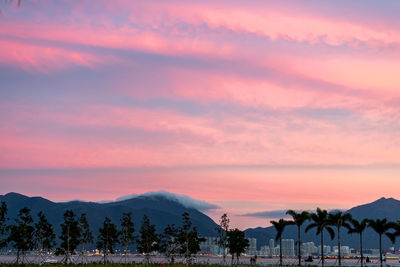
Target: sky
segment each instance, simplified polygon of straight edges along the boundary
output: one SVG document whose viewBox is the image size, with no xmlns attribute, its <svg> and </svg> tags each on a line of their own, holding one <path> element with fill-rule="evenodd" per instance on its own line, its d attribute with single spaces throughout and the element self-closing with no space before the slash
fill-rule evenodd
<svg viewBox="0 0 400 267">
<path fill-rule="evenodd" d="M 206 212 L 217 221 L 224 211 L 231 216 L 231 226 L 242 228 L 269 225 L 269 219 L 242 215 L 263 212 L 275 213 L 287 209 L 348 208 L 384 197 L 400 198 L 400 18 L 400 1 L 341 0 L 333 1 L 283 1 L 189 0 L 185 1 L 83 0 L 78 1 L 22 0 L 19 6 L 16 1 L 0 1 L 0 193 L 17 192 L 31 196 L 42 196 L 54 201 L 77 199 L 95 201 L 112 200 L 122 196 L 162 190 L 202 200 L 219 207 Z"/>
</svg>

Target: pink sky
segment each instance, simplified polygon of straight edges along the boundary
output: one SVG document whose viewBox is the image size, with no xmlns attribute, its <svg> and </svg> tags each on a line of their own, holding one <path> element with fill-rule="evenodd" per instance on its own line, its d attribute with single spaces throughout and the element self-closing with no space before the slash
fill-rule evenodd
<svg viewBox="0 0 400 267">
<path fill-rule="evenodd" d="M 329 2 L 311 1 L 305 6 L 302 1 L 144 1 L 36 1 L 22 0 L 22 4 L 1 2 L 0 11 L 0 195 L 12 191 L 30 195 L 38 195 L 57 201 L 76 199 L 99 201 L 136 193 L 161 190 L 184 194 L 216 204 L 221 208 L 207 212 L 216 220 L 224 211 L 232 215 L 232 225 L 242 228 L 267 225 L 268 220 L 239 215 L 247 213 L 287 209 L 346 208 L 372 201 L 383 196 L 399 198 L 400 176 L 400 26 L 398 1 L 341 1 Z"/>
</svg>

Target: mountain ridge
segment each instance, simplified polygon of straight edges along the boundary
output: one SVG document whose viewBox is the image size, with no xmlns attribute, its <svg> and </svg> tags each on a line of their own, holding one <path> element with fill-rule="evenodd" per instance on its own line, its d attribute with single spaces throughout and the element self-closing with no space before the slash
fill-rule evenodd
<svg viewBox="0 0 400 267">
<path fill-rule="evenodd" d="M 113 222 L 119 226 L 119 221 L 123 212 L 132 212 L 134 224 L 137 232 L 141 224 L 141 219 L 145 213 L 150 219 L 152 224 L 155 224 L 158 232 L 161 233 L 167 224 L 181 225 L 181 213 L 188 212 L 194 225 L 198 228 L 199 234 L 203 236 L 215 236 L 218 225 L 209 217 L 197 209 L 186 207 L 177 200 L 174 200 L 163 195 L 138 195 L 131 198 L 115 201 L 103 203 L 75 200 L 64 202 L 55 202 L 39 196 L 29 197 L 15 192 L 11 192 L 4 195 L 0 195 L 0 201 L 6 201 L 9 211 L 9 216 L 12 222 L 21 208 L 25 206 L 31 209 L 32 216 L 36 219 L 36 215 L 40 209 L 48 216 L 49 220 L 53 225 L 58 236 L 63 218 L 63 213 L 68 209 L 72 209 L 78 217 L 82 213 L 86 213 L 94 235 L 97 236 L 98 230 L 106 216 L 110 217 Z M 359 205 L 351 208 L 346 211 L 359 220 L 365 218 L 373 219 L 382 218 L 386 218 L 391 221 L 397 221 L 400 217 L 400 201 L 392 197 L 387 198 L 383 197 L 369 203 Z M 259 227 L 253 228 L 249 228 L 245 230 L 246 237 L 256 237 L 258 247 L 268 244 L 270 238 L 275 238 L 275 231 L 273 227 Z M 376 234 L 373 230 L 368 228 L 364 234 L 364 248 L 374 248 L 378 247 Z M 347 235 L 346 230 L 342 230 L 342 244 L 350 246 L 357 249 L 359 245 L 358 235 Z M 305 242 L 313 241 L 317 247 L 319 243 L 319 237 L 315 235 L 314 229 L 304 234 L 305 225 L 303 226 L 302 241 Z M 297 228 L 293 226 L 288 226 L 283 234 L 283 238 L 291 238 L 297 241 Z M 387 248 L 392 245 L 385 236 L 383 239 L 383 246 Z M 337 244 L 337 240 L 330 241 L 328 238 L 325 244 L 334 246 Z"/>
</svg>

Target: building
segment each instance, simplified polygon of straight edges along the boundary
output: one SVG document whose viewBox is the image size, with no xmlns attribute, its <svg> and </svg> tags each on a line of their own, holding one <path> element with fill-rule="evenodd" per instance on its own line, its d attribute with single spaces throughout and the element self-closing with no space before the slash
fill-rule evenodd
<svg viewBox="0 0 400 267">
<path fill-rule="evenodd" d="M 315 242 L 306 242 L 301 244 L 301 253 L 303 257 L 306 257 L 311 256 L 317 252 L 317 249 L 314 243 Z"/>
<path fill-rule="evenodd" d="M 261 246 L 258 255 L 263 256 L 269 256 L 271 255 L 270 248 L 269 246 Z"/>
<path fill-rule="evenodd" d="M 216 244 L 219 239 L 215 237 L 204 237 L 205 239 L 205 241 L 200 243 L 200 249 L 202 253 L 205 253 L 215 255 L 219 255 L 223 254 L 223 248 Z"/>
<path fill-rule="evenodd" d="M 293 239 L 282 239 L 282 255 L 285 257 L 293 257 L 295 256 L 294 241 Z"/>
<path fill-rule="evenodd" d="M 324 245 L 324 254 L 326 255 L 330 253 L 331 253 L 332 249 L 331 251 L 331 246 L 327 245 Z M 321 255 L 321 246 L 318 246 L 318 254 Z"/>
<path fill-rule="evenodd" d="M 249 241 L 249 246 L 246 250 L 246 254 L 251 255 L 256 255 L 257 253 L 257 242 L 256 238 L 247 238 Z"/>
<path fill-rule="evenodd" d="M 270 239 L 269 241 L 270 255 L 271 256 L 277 255 L 275 253 L 275 248 L 274 239 Z"/>
</svg>

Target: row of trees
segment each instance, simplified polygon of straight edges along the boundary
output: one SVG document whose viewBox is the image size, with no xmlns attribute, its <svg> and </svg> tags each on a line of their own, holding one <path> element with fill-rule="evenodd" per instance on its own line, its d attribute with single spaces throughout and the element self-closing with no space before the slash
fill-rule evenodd
<svg viewBox="0 0 400 267">
<path fill-rule="evenodd" d="M 301 265 L 301 226 L 307 221 L 312 221 L 306 227 L 305 232 L 307 232 L 311 229 L 316 228 L 316 235 L 320 235 L 321 241 L 321 260 L 323 267 L 325 262 L 324 255 L 324 229 L 329 234 L 332 241 L 335 236 L 335 227 L 338 241 L 338 263 L 341 267 L 341 229 L 346 228 L 349 234 L 358 234 L 360 239 L 361 266 L 363 266 L 363 232 L 368 227 L 372 228 L 378 235 L 379 239 L 380 261 L 380 265 L 383 266 L 382 247 L 382 236 L 386 235 L 394 244 L 396 237 L 400 236 L 400 220 L 396 222 L 391 222 L 386 219 L 378 219 L 374 220 L 368 219 L 364 219 L 360 221 L 353 218 L 351 214 L 338 211 L 329 214 L 328 211 L 317 208 L 316 213 L 310 213 L 305 211 L 299 212 L 292 210 L 288 210 L 286 213 L 291 216 L 293 220 L 287 220 L 281 219 L 278 221 L 270 221 L 276 231 L 276 240 L 280 242 L 280 265 L 282 265 L 282 235 L 286 226 L 289 225 L 296 225 L 298 229 L 298 239 L 297 243 L 298 247 L 298 264 Z"/>
<path fill-rule="evenodd" d="M 78 219 L 72 210 L 67 210 L 64 214 L 64 222 L 60 225 L 61 229 L 59 247 L 56 248 L 56 237 L 53 227 L 49 222 L 43 212 L 38 212 L 35 224 L 29 208 L 25 207 L 20 210 L 14 224 L 7 224 L 7 206 L 3 201 L 0 206 L 0 249 L 10 244 L 17 252 L 17 263 L 24 262 L 25 253 L 36 249 L 39 253 L 39 261 L 42 261 L 43 251 L 50 251 L 54 250 L 57 255 L 65 255 L 64 261 L 68 263 L 71 262 L 71 255 L 77 253 L 78 246 L 82 246 L 80 252 L 83 261 L 84 259 L 85 251 L 89 245 L 94 243 L 94 238 L 87 219 L 86 214 L 82 213 Z M 157 234 L 155 226 L 150 221 L 148 217 L 144 215 L 138 236 L 134 235 L 135 231 L 131 213 L 123 213 L 120 223 L 120 229 L 112 222 L 110 218 L 105 217 L 103 224 L 99 231 L 96 244 L 96 248 L 102 251 L 104 262 L 106 262 L 109 253 L 114 253 L 116 246 L 119 245 L 123 248 L 123 258 L 127 256 L 129 252 L 128 248 L 132 245 L 136 243 L 136 249 L 145 255 L 148 262 L 152 252 L 157 251 L 163 252 L 172 261 L 174 261 L 174 255 L 179 254 L 190 260 L 191 255 L 196 254 L 200 249 L 200 244 L 204 239 L 199 237 L 196 227 L 193 227 L 188 214 L 186 212 L 182 214 L 182 226 L 168 225 L 164 230 L 163 234 Z"/>
<path fill-rule="evenodd" d="M 7 206 L 3 201 L 0 206 L 0 249 L 10 244 L 17 252 L 17 263 L 24 262 L 25 253 L 36 249 L 39 255 L 38 260 L 42 261 L 44 251 L 50 251 L 54 250 L 57 255 L 65 255 L 64 260 L 67 263 L 71 262 L 71 255 L 76 254 L 79 246 L 82 260 L 85 260 L 85 252 L 88 246 L 95 242 L 85 213 L 81 214 L 78 219 L 72 210 L 67 210 L 64 214 L 64 220 L 60 226 L 61 230 L 59 245 L 56 249 L 56 236 L 52 226 L 43 213 L 39 211 L 35 225 L 29 209 L 25 207 L 20 210 L 14 224 L 7 224 Z M 200 249 L 200 243 L 206 239 L 199 237 L 197 229 L 193 226 L 188 213 L 184 212 L 182 216 L 182 224 L 179 228 L 174 224 L 166 226 L 162 234 L 157 234 L 155 225 L 151 224 L 149 219 L 145 214 L 137 237 L 136 235 L 131 213 L 123 213 L 120 222 L 120 229 L 106 216 L 98 234 L 96 248 L 102 251 L 105 263 L 109 254 L 114 252 L 117 245 L 123 248 L 123 256 L 126 260 L 131 245 L 136 244 L 136 250 L 145 255 L 146 261 L 150 260 L 150 254 L 156 251 L 163 253 L 172 264 L 176 255 L 184 256 L 189 263 L 193 254 L 197 254 Z M 244 232 L 237 229 L 229 229 L 229 219 L 226 214 L 222 214 L 220 225 L 217 229 L 219 235 L 214 242 L 223 249 L 225 263 L 228 250 L 232 257 L 232 263 L 236 255 L 237 263 L 241 255 L 249 245 L 249 241 L 245 237 Z"/>
</svg>

